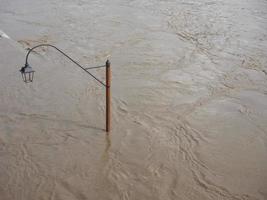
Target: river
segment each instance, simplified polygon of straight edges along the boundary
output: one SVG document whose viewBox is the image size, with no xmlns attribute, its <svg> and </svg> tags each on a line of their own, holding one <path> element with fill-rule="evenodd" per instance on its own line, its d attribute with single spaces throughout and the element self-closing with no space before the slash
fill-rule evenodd
<svg viewBox="0 0 267 200">
<path fill-rule="evenodd" d="M 179 200 L 242 200 L 267 199 L 267 0 L 261 0 L 189 0 L 45 0 L 0 0 L 0 70 L 0 200 L 80 200 L 84 199 L 101 200 Z M 45 47 L 37 49 L 29 56 L 29 61 L 36 72 L 33 83 L 24 84 L 18 71 L 23 64 L 28 48 L 41 43 L 48 43 L 57 46 L 86 68 L 104 64 L 107 58 L 111 60 L 112 80 L 112 131 L 107 135 L 105 131 L 105 88 L 53 49 Z M 100 68 L 90 71 L 102 80 L 105 80 L 105 70 Z"/>
</svg>

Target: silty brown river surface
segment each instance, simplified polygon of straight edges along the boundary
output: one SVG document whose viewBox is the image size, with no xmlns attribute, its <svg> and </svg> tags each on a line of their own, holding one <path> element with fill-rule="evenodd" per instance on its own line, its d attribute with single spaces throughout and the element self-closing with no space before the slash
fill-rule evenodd
<svg viewBox="0 0 267 200">
<path fill-rule="evenodd" d="M 0 185 L 0 200 L 209 200 L 267 200 L 267 0 L 261 0 L 111 0 L 0 0 Z M 102 86 L 54 50 L 46 47 L 37 49 L 30 55 L 29 61 L 36 72 L 34 83 L 24 84 L 18 71 L 24 63 L 27 49 L 41 43 L 49 43 L 57 46 L 85 67 L 91 67 L 104 64 L 108 55 L 112 64 L 112 133 L 105 134 L 105 90 Z M 103 81 L 105 77 L 104 69 L 90 70 Z"/>
</svg>

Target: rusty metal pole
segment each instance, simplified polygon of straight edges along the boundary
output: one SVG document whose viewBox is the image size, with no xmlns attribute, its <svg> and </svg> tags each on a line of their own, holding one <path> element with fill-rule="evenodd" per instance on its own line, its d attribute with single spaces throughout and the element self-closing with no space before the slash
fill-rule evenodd
<svg viewBox="0 0 267 200">
<path fill-rule="evenodd" d="M 111 81 L 111 77 L 110 62 L 108 59 L 106 62 L 106 132 L 109 132 L 111 127 L 111 98 L 110 93 Z"/>
</svg>

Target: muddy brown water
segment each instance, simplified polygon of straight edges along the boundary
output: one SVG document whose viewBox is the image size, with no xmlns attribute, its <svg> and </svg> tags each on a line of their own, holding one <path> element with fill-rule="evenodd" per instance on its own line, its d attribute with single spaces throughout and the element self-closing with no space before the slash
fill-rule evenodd
<svg viewBox="0 0 267 200">
<path fill-rule="evenodd" d="M 267 199 L 267 55 L 267 2 L 263 0 L 248 1 L 234 0 L 215 1 L 151 0 L 123 0 L 108 1 L 78 0 L 66 1 L 0 0 L 0 135 L 0 200 L 49 200 L 116 199 L 128 200 L 171 199 L 196 200 L 217 199 L 234 200 Z M 26 49 L 41 43 L 49 43 L 57 46 L 87 68 L 103 64 L 108 56 L 112 64 L 112 133 L 105 134 L 105 109 L 104 88 L 52 49 L 44 48 L 35 51 L 29 58 L 31 64 L 36 71 L 35 79 L 32 84 L 23 84 L 18 70 L 24 63 Z M 92 73 L 104 80 L 105 75 L 103 69 L 94 69 Z"/>
</svg>

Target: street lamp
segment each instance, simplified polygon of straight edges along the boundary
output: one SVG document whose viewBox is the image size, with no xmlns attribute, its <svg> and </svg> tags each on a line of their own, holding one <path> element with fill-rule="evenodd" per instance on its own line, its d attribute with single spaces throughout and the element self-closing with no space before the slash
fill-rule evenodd
<svg viewBox="0 0 267 200">
<path fill-rule="evenodd" d="M 35 49 L 42 46 L 52 47 L 58 51 L 70 60 L 77 66 L 87 73 L 89 75 L 92 77 L 99 83 L 106 88 L 106 132 L 109 132 L 111 128 L 111 109 L 110 111 L 111 103 L 111 96 L 110 92 L 111 82 L 111 76 L 110 63 L 108 59 L 105 64 L 105 65 L 94 67 L 85 68 L 78 63 L 65 53 L 56 47 L 52 45 L 48 44 L 41 44 L 36 46 L 35 46 L 29 50 L 26 56 L 26 59 L 25 64 L 20 70 L 22 77 L 23 81 L 26 83 L 33 82 L 34 72 L 35 72 L 32 68 L 28 63 L 28 58 L 31 52 Z M 88 70 L 96 68 L 101 68 L 103 67 L 107 68 L 106 69 L 106 81 L 105 83 L 89 72 Z"/>
<path fill-rule="evenodd" d="M 26 65 L 20 69 L 20 70 L 22 77 L 22 78 L 25 83 L 32 82 L 33 82 L 34 72 L 36 71 L 32 70 L 32 66 L 31 68 L 28 64 L 24 64 Z"/>
</svg>

